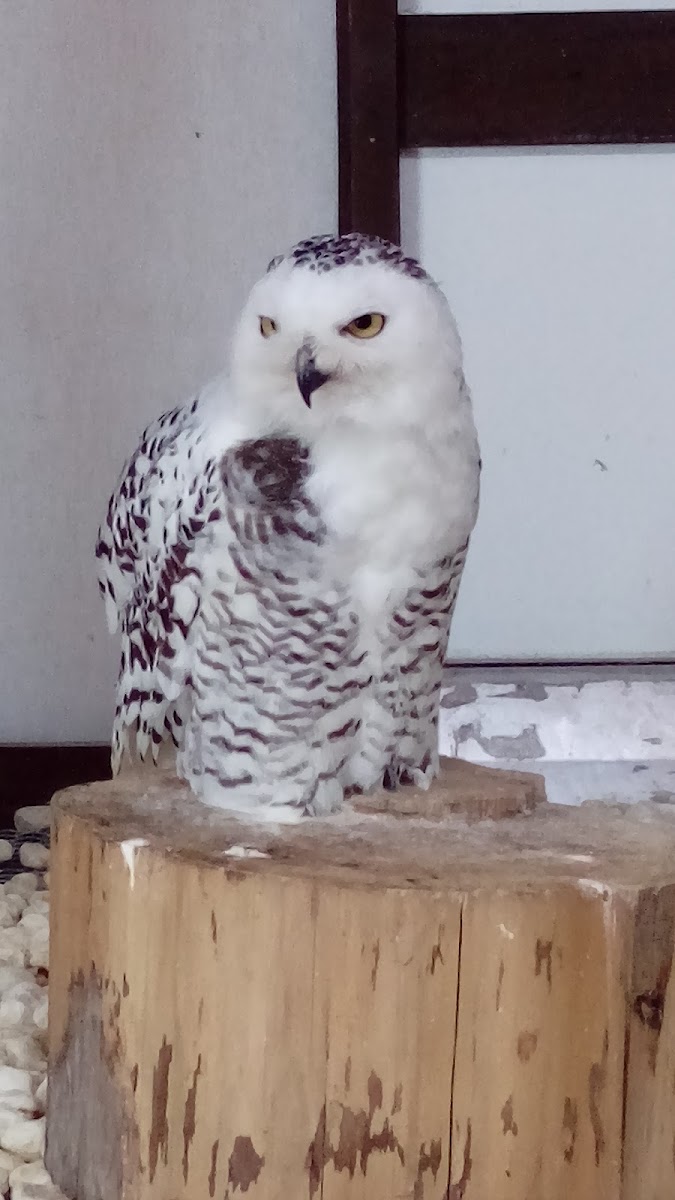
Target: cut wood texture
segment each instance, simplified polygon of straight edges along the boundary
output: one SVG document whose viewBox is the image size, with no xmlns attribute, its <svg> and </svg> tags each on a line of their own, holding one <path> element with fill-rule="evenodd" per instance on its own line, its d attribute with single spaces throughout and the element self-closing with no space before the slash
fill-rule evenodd
<svg viewBox="0 0 675 1200">
<path fill-rule="evenodd" d="M 366 810 L 289 826 L 259 825 L 205 809 L 169 774 L 73 788 L 55 797 L 51 888 L 50 1067 L 47 1162 L 55 1180 L 72 1200 L 312 1200 L 671 1200 L 675 1193 L 675 985 L 671 981 L 675 912 L 675 812 L 665 806 L 556 808 L 543 802 L 540 782 L 448 764 L 429 793 L 375 798 Z M 475 807 L 491 819 L 467 820 Z"/>
</svg>

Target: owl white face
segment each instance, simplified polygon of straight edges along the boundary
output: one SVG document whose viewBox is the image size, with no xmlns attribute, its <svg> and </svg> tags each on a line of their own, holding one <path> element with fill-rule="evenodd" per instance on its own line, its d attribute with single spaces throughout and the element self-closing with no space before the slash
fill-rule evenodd
<svg viewBox="0 0 675 1200">
<path fill-rule="evenodd" d="M 233 346 L 233 375 L 237 394 L 272 421 L 307 436 L 337 421 L 350 420 L 380 427 L 384 424 L 415 425 L 424 421 L 428 404 L 437 404 L 438 384 L 445 380 L 452 391 L 450 376 L 460 368 L 461 350 L 454 322 L 442 293 L 426 278 L 415 278 L 384 263 L 371 262 L 343 265 L 320 271 L 285 259 L 254 286 L 236 331 Z"/>
</svg>

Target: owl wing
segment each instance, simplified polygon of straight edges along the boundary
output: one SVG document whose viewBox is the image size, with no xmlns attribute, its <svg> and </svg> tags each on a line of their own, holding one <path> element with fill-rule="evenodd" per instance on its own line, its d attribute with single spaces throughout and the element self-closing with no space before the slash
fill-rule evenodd
<svg viewBox="0 0 675 1200">
<path fill-rule="evenodd" d="M 394 648 L 393 661 L 397 664 L 404 684 L 407 677 L 414 682 L 414 688 L 431 695 L 444 660 L 450 627 L 469 546 L 468 538 L 458 549 L 435 564 L 407 594 L 403 603 L 392 615 L 389 625 L 390 647 Z M 429 688 L 427 675 L 434 681 Z"/>
<path fill-rule="evenodd" d="M 396 606 L 384 630 L 384 672 L 374 687 L 377 700 L 388 719 L 382 722 L 383 735 L 379 740 L 379 761 L 385 760 L 384 787 L 394 790 L 401 783 L 412 783 L 425 788 L 438 772 L 438 745 L 437 722 L 442 672 L 450 625 L 468 549 L 468 537 L 466 542 L 420 575 L 419 582 L 408 590 L 402 603 Z M 373 744 L 378 745 L 378 730 L 373 734 Z"/>
<path fill-rule="evenodd" d="M 222 486 L 217 460 L 210 455 L 198 398 L 192 404 L 172 410 L 148 427 L 120 478 L 99 533 L 96 549 L 100 589 L 104 597 L 110 630 L 121 629 L 122 643 L 112 750 L 113 771 L 117 771 L 133 730 L 139 755 L 144 758 L 150 746 L 156 759 L 161 743 L 169 737 L 178 743 L 190 666 L 190 639 L 201 598 L 201 560 L 214 528 L 223 521 Z"/>
</svg>

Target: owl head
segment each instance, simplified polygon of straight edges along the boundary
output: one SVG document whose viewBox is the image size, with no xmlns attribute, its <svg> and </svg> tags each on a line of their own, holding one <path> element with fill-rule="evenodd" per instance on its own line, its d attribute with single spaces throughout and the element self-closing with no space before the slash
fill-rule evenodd
<svg viewBox="0 0 675 1200">
<path fill-rule="evenodd" d="M 337 237 L 315 237 L 299 243 L 288 252 L 275 258 L 250 294 L 233 338 L 232 372 L 235 391 L 243 404 L 254 408 L 269 425 L 308 437 L 336 423 L 349 422 L 378 427 L 389 425 L 408 427 L 428 423 L 453 401 L 461 374 L 461 348 L 454 320 L 442 292 L 416 260 L 406 256 L 400 248 L 378 238 L 351 234 Z"/>
</svg>

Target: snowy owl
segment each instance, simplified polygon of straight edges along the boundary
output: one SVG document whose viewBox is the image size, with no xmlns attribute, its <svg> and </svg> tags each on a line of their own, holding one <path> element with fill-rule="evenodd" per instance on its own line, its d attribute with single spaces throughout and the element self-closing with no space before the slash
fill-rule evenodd
<svg viewBox="0 0 675 1200">
<path fill-rule="evenodd" d="M 442 665 L 455 600 L 478 507 L 480 458 L 457 330 L 443 294 L 417 261 L 382 239 L 353 235 L 309 238 L 273 260 L 250 294 L 234 334 L 229 371 L 192 399 L 152 423 L 123 471 L 98 538 L 99 581 L 112 631 L 121 627 L 122 648 L 112 749 L 114 771 L 126 753 L 157 757 L 164 741 L 175 742 L 177 772 L 206 804 L 280 818 L 331 813 L 351 794 L 413 783 L 426 788 L 438 770 L 437 727 Z"/>
</svg>

